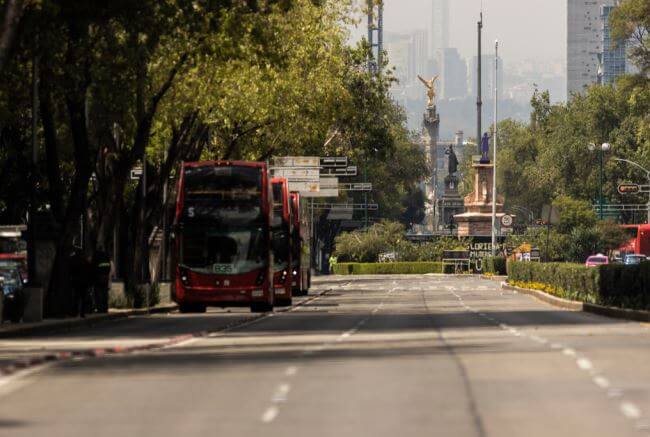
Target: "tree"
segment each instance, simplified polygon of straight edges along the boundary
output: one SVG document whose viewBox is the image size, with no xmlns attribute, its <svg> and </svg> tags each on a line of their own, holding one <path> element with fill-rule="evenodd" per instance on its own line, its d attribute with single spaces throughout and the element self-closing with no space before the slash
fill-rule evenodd
<svg viewBox="0 0 650 437">
<path fill-rule="evenodd" d="M 611 34 L 614 44 L 628 44 L 630 47 L 630 56 L 643 73 L 647 75 L 650 71 L 650 0 L 624 0 L 617 8 L 612 11 L 609 19 L 609 23 L 611 28 Z"/>
</svg>

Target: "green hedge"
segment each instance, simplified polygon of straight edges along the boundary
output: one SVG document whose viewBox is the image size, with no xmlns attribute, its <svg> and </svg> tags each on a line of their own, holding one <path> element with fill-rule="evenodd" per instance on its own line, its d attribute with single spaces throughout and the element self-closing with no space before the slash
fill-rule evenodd
<svg viewBox="0 0 650 437">
<path fill-rule="evenodd" d="M 415 274 L 438 273 L 442 273 L 443 265 L 441 262 L 395 262 L 393 263 L 339 263 L 334 266 L 334 273 L 338 275 L 383 274 Z"/>
<path fill-rule="evenodd" d="M 516 262 L 510 262 L 508 269 L 509 281 L 548 286 L 547 291 L 560 297 L 607 306 L 635 309 L 650 309 L 650 262 L 639 265 L 628 266 L 617 264 L 604 265 L 597 268 L 587 267 L 581 264 L 556 263 Z"/>
<path fill-rule="evenodd" d="M 506 258 L 500 256 L 490 257 L 483 258 L 483 273 L 490 273 L 494 275 L 507 275 L 506 266 Z"/>
</svg>

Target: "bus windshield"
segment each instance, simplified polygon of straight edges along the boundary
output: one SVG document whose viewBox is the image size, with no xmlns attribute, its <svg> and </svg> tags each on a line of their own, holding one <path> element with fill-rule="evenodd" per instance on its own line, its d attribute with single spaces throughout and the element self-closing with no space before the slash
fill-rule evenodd
<svg viewBox="0 0 650 437">
<path fill-rule="evenodd" d="M 181 264 L 191 270 L 207 274 L 220 274 L 224 275 L 248 273 L 264 267 L 266 262 L 265 254 L 267 250 L 264 227 L 250 229 L 236 228 L 222 229 L 209 227 L 194 226 L 183 230 L 181 240 Z"/>
<path fill-rule="evenodd" d="M 263 223 L 262 200 L 262 173 L 260 168 L 239 166 L 235 167 L 202 166 L 185 168 L 184 199 L 181 224 L 208 224 L 216 226 L 258 226 Z"/>
<path fill-rule="evenodd" d="M 185 168 L 184 177 L 184 199 L 180 223 L 181 228 L 180 245 L 180 263 L 188 269 L 202 273 L 227 275 L 247 273 L 264 267 L 267 260 L 265 255 L 268 249 L 265 235 L 268 231 L 262 208 L 262 170 L 256 167 L 236 166 L 202 166 Z"/>
<path fill-rule="evenodd" d="M 284 214 L 283 202 L 287 200 L 283 195 L 283 185 L 280 183 L 273 183 L 272 187 L 273 191 L 273 225 L 272 245 L 274 257 L 275 271 L 288 268 L 289 255 L 290 249 L 287 243 L 289 235 L 289 224 Z"/>
</svg>

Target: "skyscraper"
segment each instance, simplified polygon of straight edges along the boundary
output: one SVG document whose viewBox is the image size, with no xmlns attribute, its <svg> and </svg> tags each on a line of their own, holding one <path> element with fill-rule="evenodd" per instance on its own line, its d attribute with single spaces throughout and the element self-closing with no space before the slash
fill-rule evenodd
<svg viewBox="0 0 650 437">
<path fill-rule="evenodd" d="M 428 37 L 426 30 L 416 30 L 410 34 L 411 42 L 409 55 L 410 71 L 411 77 L 409 78 L 409 82 L 415 82 L 418 74 L 424 76 L 430 75 L 428 63 Z"/>
<path fill-rule="evenodd" d="M 449 42 L 450 28 L 449 23 L 450 19 L 449 4 L 449 0 L 432 0 L 431 43 L 431 52 L 432 58 L 437 58 L 441 50 L 449 47 Z"/>
<path fill-rule="evenodd" d="M 440 98 L 445 99 L 458 98 L 462 98 L 468 95 L 467 80 L 467 65 L 464 59 L 463 60 L 456 48 L 446 48 L 441 50 L 439 73 L 440 75 Z"/>
<path fill-rule="evenodd" d="M 617 77 L 621 76 L 627 72 L 627 47 L 625 41 L 621 42 L 618 46 L 614 45 L 610 35 L 609 16 L 615 6 L 609 6 L 601 5 L 601 20 L 602 52 L 602 84 L 613 84 Z"/>
<path fill-rule="evenodd" d="M 603 49 L 603 39 L 602 34 L 603 30 L 601 18 L 601 6 L 612 6 L 617 2 L 613 0 L 600 0 L 596 1 L 576 0 L 568 0 L 567 47 L 567 88 L 568 94 L 581 92 L 590 85 L 598 82 L 599 56 Z"/>
</svg>

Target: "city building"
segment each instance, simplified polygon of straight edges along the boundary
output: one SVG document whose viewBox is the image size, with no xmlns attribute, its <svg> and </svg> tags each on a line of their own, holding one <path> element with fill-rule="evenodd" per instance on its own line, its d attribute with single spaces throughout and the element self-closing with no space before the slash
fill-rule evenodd
<svg viewBox="0 0 650 437">
<path fill-rule="evenodd" d="M 409 81 L 415 81 L 418 74 L 424 76 L 428 76 L 431 74 L 428 63 L 429 57 L 429 53 L 428 34 L 426 30 L 416 30 L 410 34 L 409 65 L 412 76 Z"/>
<path fill-rule="evenodd" d="M 450 29 L 449 25 L 450 19 L 449 0 L 432 0 L 431 41 L 431 57 L 435 59 L 441 50 L 449 47 L 450 35 Z"/>
<path fill-rule="evenodd" d="M 440 51 L 439 64 L 440 83 L 439 92 L 440 99 L 464 98 L 468 93 L 467 84 L 467 65 L 465 61 L 460 55 L 456 48 L 445 48 Z"/>
<path fill-rule="evenodd" d="M 567 93 L 569 97 L 574 93 L 579 93 L 589 86 L 598 82 L 599 66 L 599 57 L 603 52 L 603 29 L 601 17 L 601 6 L 615 6 L 616 0 L 610 0 L 588 1 L 584 0 L 568 0 L 567 27 Z"/>
<path fill-rule="evenodd" d="M 609 16 L 611 12 L 617 6 L 611 6 L 601 5 L 601 25 L 602 47 L 602 84 L 612 84 L 620 76 L 624 74 L 634 72 L 628 59 L 627 52 L 627 45 L 625 41 L 621 42 L 617 44 L 611 39 L 609 21 Z"/>
</svg>

